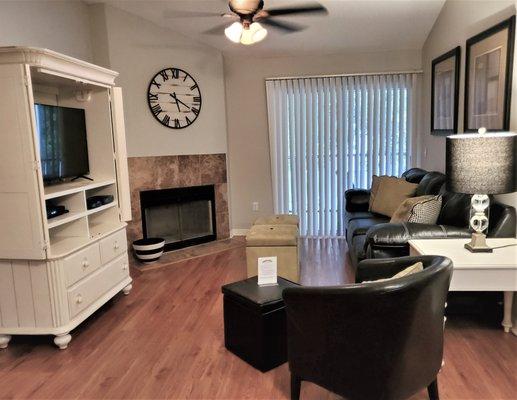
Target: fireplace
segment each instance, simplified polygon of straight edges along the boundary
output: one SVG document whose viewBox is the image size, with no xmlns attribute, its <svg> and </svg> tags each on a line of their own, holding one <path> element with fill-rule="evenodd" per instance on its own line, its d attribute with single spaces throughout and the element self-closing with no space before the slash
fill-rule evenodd
<svg viewBox="0 0 517 400">
<path fill-rule="evenodd" d="M 214 184 L 213 185 L 199 186 L 141 191 L 140 198 L 142 221 L 142 229 L 144 238 L 153 237 L 160 237 L 165 239 L 165 251 L 168 251 L 207 242 L 215 240 L 217 235 L 216 228 L 215 195 Z"/>
</svg>

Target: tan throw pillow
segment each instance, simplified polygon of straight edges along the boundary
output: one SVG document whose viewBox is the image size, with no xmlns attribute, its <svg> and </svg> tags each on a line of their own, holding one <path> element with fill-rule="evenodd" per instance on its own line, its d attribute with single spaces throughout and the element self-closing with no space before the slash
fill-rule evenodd
<svg viewBox="0 0 517 400">
<path fill-rule="evenodd" d="M 372 183 L 372 191 L 370 199 L 370 204 L 369 211 L 391 217 L 402 202 L 408 198 L 413 196 L 419 184 L 409 183 L 403 178 L 399 178 L 386 176 L 376 177 L 374 176 Z"/>
<path fill-rule="evenodd" d="M 418 262 L 410 266 L 401 271 L 390 278 L 381 279 L 370 281 L 365 281 L 362 283 L 377 282 L 389 281 L 391 280 L 400 278 L 411 275 L 412 274 L 423 271 L 423 264 L 422 262 Z"/>
<path fill-rule="evenodd" d="M 388 178 L 396 178 L 396 177 L 384 175 L 380 176 L 374 175 L 373 174 L 371 187 L 370 191 L 369 208 L 370 211 L 375 198 L 378 191 L 379 185 L 382 180 Z"/>
<path fill-rule="evenodd" d="M 403 201 L 391 217 L 390 223 L 396 223 L 407 222 L 427 224 L 436 224 L 441 209 L 442 197 L 433 195 L 426 195 L 417 197 L 409 198 Z"/>
</svg>

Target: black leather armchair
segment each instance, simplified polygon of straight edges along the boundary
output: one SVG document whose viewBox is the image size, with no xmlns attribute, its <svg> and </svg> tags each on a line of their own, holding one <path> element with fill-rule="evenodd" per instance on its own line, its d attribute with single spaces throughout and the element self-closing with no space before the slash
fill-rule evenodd
<svg viewBox="0 0 517 400">
<path fill-rule="evenodd" d="M 299 399 L 302 380 L 315 383 L 350 400 L 402 400 L 427 387 L 431 400 L 438 399 L 437 375 L 441 365 L 443 354 L 443 322 L 445 303 L 452 272 L 452 262 L 447 258 L 434 256 L 376 260 L 367 260 L 358 264 L 357 281 L 389 277 L 417 261 L 422 261 L 425 268 L 423 272 L 392 281 L 365 283 L 338 287 L 300 287 L 284 289 L 283 296 L 286 306 L 288 341 L 288 358 L 291 375 L 291 399 Z"/>
</svg>

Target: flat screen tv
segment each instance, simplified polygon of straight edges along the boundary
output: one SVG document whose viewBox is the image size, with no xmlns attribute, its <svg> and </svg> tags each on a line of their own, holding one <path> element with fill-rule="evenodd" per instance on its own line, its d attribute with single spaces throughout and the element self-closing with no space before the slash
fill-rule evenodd
<svg viewBox="0 0 517 400">
<path fill-rule="evenodd" d="M 43 178 L 45 182 L 52 182 L 62 180 L 66 178 L 83 176 L 89 174 L 89 166 L 85 114 L 84 109 L 71 108 L 39 104 L 35 104 L 36 124 L 38 139 L 40 147 L 40 155 Z"/>
</svg>

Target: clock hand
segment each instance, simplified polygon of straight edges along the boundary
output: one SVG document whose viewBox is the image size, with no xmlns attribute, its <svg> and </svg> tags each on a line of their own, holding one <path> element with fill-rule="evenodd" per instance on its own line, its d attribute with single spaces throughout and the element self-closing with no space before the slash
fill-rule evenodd
<svg viewBox="0 0 517 400">
<path fill-rule="evenodd" d="M 176 93 L 174 92 L 171 94 L 170 94 L 176 102 L 177 108 L 178 108 L 178 112 L 181 112 L 181 109 L 180 109 L 178 100 L 176 96 Z"/>
<path fill-rule="evenodd" d="M 190 110 L 190 107 L 186 104 L 177 98 L 175 91 L 174 93 L 173 91 L 174 95 L 174 99 L 178 102 L 185 106 L 186 107 Z"/>
</svg>

